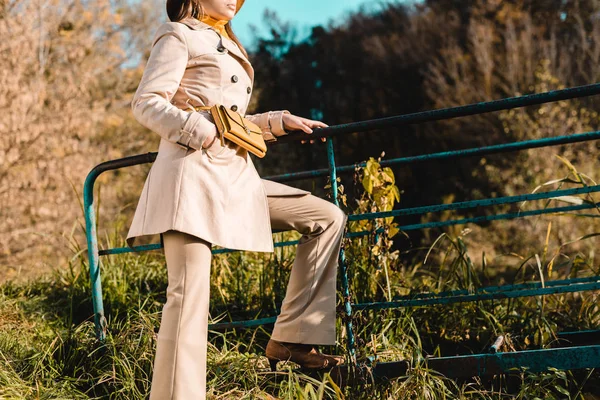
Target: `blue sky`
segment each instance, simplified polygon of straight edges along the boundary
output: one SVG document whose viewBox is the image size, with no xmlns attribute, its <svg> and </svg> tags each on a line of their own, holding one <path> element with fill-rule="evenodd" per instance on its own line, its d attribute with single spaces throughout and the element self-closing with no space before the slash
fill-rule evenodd
<svg viewBox="0 0 600 400">
<path fill-rule="evenodd" d="M 263 21 L 263 13 L 266 8 L 276 12 L 282 22 L 290 22 L 296 25 L 298 32 L 297 40 L 302 40 L 310 34 L 310 27 L 317 25 L 322 25 L 326 27 L 331 19 L 336 26 L 340 24 L 344 16 L 352 12 L 358 11 L 361 6 L 367 10 L 378 10 L 386 3 L 396 3 L 401 0 L 247 0 L 233 20 L 232 25 L 236 34 L 244 46 L 250 48 L 253 36 L 249 24 L 253 23 L 259 28 L 259 35 L 268 37 Z"/>
</svg>

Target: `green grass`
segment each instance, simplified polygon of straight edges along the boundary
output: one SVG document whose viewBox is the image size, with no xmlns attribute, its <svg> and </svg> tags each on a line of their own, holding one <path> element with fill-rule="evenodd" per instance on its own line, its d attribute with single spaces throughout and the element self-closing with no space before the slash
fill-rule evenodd
<svg viewBox="0 0 600 400">
<path fill-rule="evenodd" d="M 268 370 L 264 350 L 271 327 L 210 333 L 208 372 L 209 399 L 317 399 L 321 398 L 382 399 L 411 398 L 427 399 L 582 398 L 584 393 L 598 392 L 599 377 L 596 371 L 551 371 L 541 374 L 518 373 L 490 378 L 452 381 L 429 369 L 423 362 L 424 355 L 453 355 L 485 351 L 498 335 L 503 334 L 508 338 L 504 351 L 547 347 L 562 328 L 592 329 L 598 327 L 600 316 L 595 292 L 393 310 L 356 312 L 353 320 L 358 340 L 359 358 L 376 354 L 381 361 L 407 359 L 412 367 L 406 376 L 384 383 L 339 388 L 327 375 L 318 379 L 294 372 L 287 366 L 277 379 Z M 6 399 L 143 399 L 149 392 L 156 335 L 167 282 L 162 253 L 157 251 L 136 255 L 111 256 L 103 259 L 102 283 L 109 328 L 107 341 L 102 346 L 95 340 L 86 256 L 74 245 L 74 256 L 68 268 L 58 269 L 51 275 L 26 283 L 5 283 L 0 288 L 0 395 Z M 445 235 L 428 250 L 428 259 L 408 268 L 399 261 L 389 263 L 388 283 L 383 281 L 377 267 L 363 258 L 369 245 L 358 240 L 344 244 L 351 272 L 366 277 L 352 280 L 352 292 L 356 299 L 386 300 L 388 286 L 397 295 L 409 286 L 423 290 L 441 290 L 478 287 L 486 277 L 483 266 L 470 261 L 461 238 Z M 287 248 L 270 255 L 259 253 L 236 253 L 215 255 L 213 261 L 211 312 L 214 321 L 276 315 L 278 302 L 282 299 L 295 248 Z M 596 273 L 592 260 L 577 254 L 577 276 Z M 338 345 L 326 350 L 341 353 L 345 351 L 344 329 L 339 319 L 338 324 Z M 554 280 L 574 269 L 554 265 Z M 298 233 L 280 233 L 277 240 L 295 239 Z M 519 281 L 535 278 L 533 267 L 530 274 L 517 275 Z"/>
<path fill-rule="evenodd" d="M 522 371 L 492 377 L 451 380 L 428 368 L 426 357 L 484 353 L 500 334 L 506 338 L 502 351 L 549 348 L 560 330 L 598 329 L 600 322 L 597 291 L 569 294 L 387 310 L 354 312 L 352 319 L 357 341 L 358 360 L 376 356 L 378 361 L 406 360 L 410 366 L 406 375 L 386 382 L 374 382 L 367 373 L 351 384 L 340 388 L 329 374 L 316 378 L 293 371 L 294 364 L 284 365 L 277 375 L 269 372 L 264 352 L 272 326 L 209 333 L 207 382 L 209 399 L 593 399 L 600 394 L 600 375 L 596 370 L 530 372 Z M 108 337 L 103 344 L 95 340 L 86 250 L 71 238 L 72 257 L 65 267 L 58 268 L 51 274 L 28 282 L 0 284 L 0 399 L 142 399 L 148 397 L 161 310 L 166 299 L 167 275 L 162 251 L 103 257 L 101 263 L 104 307 L 108 322 Z M 596 219 L 592 219 L 590 234 L 555 246 L 549 242 L 550 224 L 545 242 L 525 254 L 504 254 L 493 259 L 469 251 L 465 237 L 469 230 L 451 229 L 435 238 L 429 246 L 392 251 L 392 236 L 386 234 L 345 240 L 343 244 L 349 270 L 351 299 L 355 303 L 366 301 L 387 301 L 398 295 L 460 289 L 472 290 L 483 286 L 600 275 L 600 268 L 595 258 L 598 236 L 594 234 Z M 269 253 L 238 252 L 212 255 L 210 323 L 275 316 L 283 298 L 296 247 L 284 247 Z M 359 202 L 358 211 L 378 211 L 373 199 L 388 199 L 381 209 L 391 209 L 396 200 L 393 175 L 372 162 L 370 190 Z M 337 344 L 322 350 L 343 355 L 347 351 L 342 299 L 338 292 Z M 350 231 L 383 228 L 392 233 L 397 226 L 389 219 L 351 223 Z M 103 239 L 102 248 L 125 246 L 120 226 L 114 226 L 114 233 Z M 301 236 L 296 231 L 275 234 L 275 241 L 295 240 Z M 546 217 L 560 225 L 559 217 Z"/>
</svg>

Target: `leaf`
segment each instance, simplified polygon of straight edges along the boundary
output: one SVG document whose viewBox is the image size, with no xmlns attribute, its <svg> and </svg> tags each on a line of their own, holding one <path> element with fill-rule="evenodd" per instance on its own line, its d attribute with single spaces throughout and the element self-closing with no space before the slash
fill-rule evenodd
<svg viewBox="0 0 600 400">
<path fill-rule="evenodd" d="M 561 248 L 568 245 L 591 238 L 595 237 L 600 236 L 600 232 L 595 232 L 597 233 L 593 233 L 582 236 L 572 241 L 567 242 L 563 244 L 560 246 Z"/>
<path fill-rule="evenodd" d="M 382 198 L 386 195 L 385 194 L 382 190 L 374 190 L 373 197 L 374 201 L 378 207 L 378 209 L 382 209 L 384 207 L 380 207 L 382 203 L 381 202 Z"/>
<path fill-rule="evenodd" d="M 372 194 L 373 190 L 373 182 L 370 175 L 366 174 L 365 174 L 362 180 L 362 183 L 364 188 L 367 193 Z"/>
<path fill-rule="evenodd" d="M 562 394 L 570 397 L 570 392 L 564 388 L 559 385 L 557 385 L 553 387 L 555 389 Z"/>
<path fill-rule="evenodd" d="M 380 246 L 376 245 L 374 246 L 373 246 L 372 250 L 372 254 L 376 256 L 378 256 L 380 253 Z"/>
<path fill-rule="evenodd" d="M 390 226 L 389 233 L 389 237 L 393 237 L 400 231 L 397 223 L 392 223 Z"/>
<path fill-rule="evenodd" d="M 394 173 L 390 167 L 386 167 L 384 168 L 383 169 L 382 174 L 384 181 L 392 183 L 396 182 L 395 181 Z"/>
<path fill-rule="evenodd" d="M 557 183 L 580 183 L 578 182 L 573 180 L 567 177 L 565 178 L 557 179 L 548 181 L 539 185 L 535 188 L 533 190 L 531 193 L 535 193 L 544 186 L 553 185 Z"/>
<path fill-rule="evenodd" d="M 545 288 L 545 284 L 543 272 L 542 268 L 541 261 L 538 254 L 536 252 L 535 256 L 536 262 L 538 268 L 538 272 L 540 275 L 541 288 Z"/>
<path fill-rule="evenodd" d="M 567 202 L 568 203 L 572 204 L 579 205 L 584 203 L 584 200 L 578 197 L 572 196 L 558 196 L 556 197 L 551 197 L 550 199 Z"/>
<path fill-rule="evenodd" d="M 397 186 L 395 184 L 393 187 L 393 191 L 395 198 L 397 202 L 400 202 L 400 192 Z"/>
<path fill-rule="evenodd" d="M 345 207 L 346 206 L 347 208 L 347 202 L 346 195 L 341 195 L 340 198 L 341 200 Z"/>
<path fill-rule="evenodd" d="M 366 169 L 366 173 L 370 174 L 371 175 L 376 175 L 379 168 L 379 164 L 376 160 L 371 157 L 367 162 Z"/>
<path fill-rule="evenodd" d="M 371 179 L 373 183 L 373 187 L 374 187 L 378 188 L 382 186 L 382 183 L 378 176 L 372 174 Z"/>
<path fill-rule="evenodd" d="M 386 210 L 392 210 L 395 202 L 395 197 L 396 197 L 392 186 L 387 188 L 386 199 L 387 199 Z"/>
<path fill-rule="evenodd" d="M 548 277 L 551 278 L 552 276 L 553 268 L 556 256 L 549 261 L 547 268 L 548 272 Z"/>
<path fill-rule="evenodd" d="M 578 183 L 584 183 L 582 182 L 577 170 L 572 164 L 572 163 L 565 158 L 559 155 L 554 155 L 558 158 L 565 164 L 574 176 L 578 178 Z"/>
</svg>

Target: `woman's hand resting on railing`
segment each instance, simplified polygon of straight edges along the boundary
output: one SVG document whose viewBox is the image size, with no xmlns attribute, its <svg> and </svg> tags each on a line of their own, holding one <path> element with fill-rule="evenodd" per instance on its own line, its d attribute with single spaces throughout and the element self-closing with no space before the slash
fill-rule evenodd
<svg viewBox="0 0 600 400">
<path fill-rule="evenodd" d="M 301 117 L 291 114 L 283 113 L 282 120 L 284 129 L 289 130 L 301 130 L 309 134 L 313 133 L 313 128 L 317 128 L 328 127 L 328 125 L 320 121 L 313 120 Z M 326 141 L 326 137 L 322 137 L 320 141 L 324 142 Z M 315 139 L 310 139 L 310 144 L 314 143 Z M 309 140 L 301 140 L 301 144 L 305 143 Z"/>
</svg>

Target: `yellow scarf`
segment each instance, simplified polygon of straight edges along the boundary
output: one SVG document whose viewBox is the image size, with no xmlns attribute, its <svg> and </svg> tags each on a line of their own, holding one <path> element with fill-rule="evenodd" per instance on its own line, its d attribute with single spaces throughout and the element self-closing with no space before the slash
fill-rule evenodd
<svg viewBox="0 0 600 400">
<path fill-rule="evenodd" d="M 230 21 L 226 20 L 220 20 L 213 17 L 207 14 L 205 14 L 200 21 L 208 24 L 215 28 L 220 34 L 226 38 L 231 40 L 225 29 L 225 25 Z"/>
</svg>

